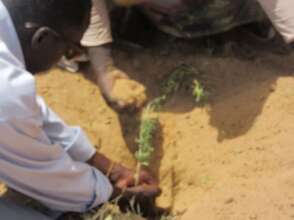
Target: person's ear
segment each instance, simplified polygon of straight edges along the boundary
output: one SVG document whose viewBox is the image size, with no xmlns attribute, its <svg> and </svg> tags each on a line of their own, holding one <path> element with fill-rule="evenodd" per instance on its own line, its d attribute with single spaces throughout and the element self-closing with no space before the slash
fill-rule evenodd
<svg viewBox="0 0 294 220">
<path fill-rule="evenodd" d="M 48 27 L 41 27 L 36 30 L 32 37 L 31 44 L 31 45 L 33 49 L 44 49 L 56 44 L 58 40 L 58 38 L 55 31 Z"/>
</svg>

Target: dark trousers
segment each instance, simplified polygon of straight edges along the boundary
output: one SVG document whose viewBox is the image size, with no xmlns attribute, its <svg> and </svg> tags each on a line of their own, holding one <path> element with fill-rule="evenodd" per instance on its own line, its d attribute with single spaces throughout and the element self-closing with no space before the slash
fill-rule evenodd
<svg viewBox="0 0 294 220">
<path fill-rule="evenodd" d="M 52 219 L 34 210 L 14 203 L 6 200 L 0 197 L 0 219 L 3 220 L 52 220 Z"/>
</svg>

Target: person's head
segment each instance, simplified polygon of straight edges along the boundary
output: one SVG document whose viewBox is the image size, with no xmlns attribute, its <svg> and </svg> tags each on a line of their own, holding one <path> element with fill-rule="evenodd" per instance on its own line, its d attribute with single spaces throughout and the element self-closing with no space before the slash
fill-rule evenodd
<svg viewBox="0 0 294 220">
<path fill-rule="evenodd" d="M 33 73 L 47 70 L 61 58 L 70 48 L 74 44 L 78 45 L 89 23 L 91 7 L 91 0 L 2 0 L 9 12 L 12 19 L 21 44 L 27 69 Z"/>
</svg>

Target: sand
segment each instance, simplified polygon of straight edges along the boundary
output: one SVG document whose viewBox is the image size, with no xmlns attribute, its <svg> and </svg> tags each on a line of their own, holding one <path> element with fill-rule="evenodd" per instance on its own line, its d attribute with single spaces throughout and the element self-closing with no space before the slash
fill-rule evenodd
<svg viewBox="0 0 294 220">
<path fill-rule="evenodd" d="M 145 92 L 145 88 L 141 85 L 132 80 L 128 79 L 119 79 L 115 81 L 115 82 L 112 89 L 112 93 L 111 94 L 114 100 L 118 100 L 120 101 L 122 106 L 126 106 L 135 105 L 135 107 L 142 107 L 144 103 L 145 103 L 147 98 Z"/>
<path fill-rule="evenodd" d="M 199 78 L 209 92 L 209 96 L 204 105 L 198 106 L 193 102 L 190 93 L 184 91 L 177 94 L 166 104 L 159 116 L 162 127 L 161 131 L 156 135 L 154 160 L 152 164 L 152 171 L 159 178 L 163 192 L 158 201 L 158 205 L 169 208 L 183 219 L 227 220 L 234 219 L 263 220 L 294 219 L 294 141 L 293 137 L 294 127 L 294 55 L 283 56 L 257 51 L 254 59 L 243 59 L 232 54 L 224 56 L 211 56 L 206 53 L 198 53 L 192 42 L 178 45 L 180 49 L 175 52 L 169 49 L 167 53 L 161 47 L 150 51 L 129 52 L 119 49 L 115 51 L 116 62 L 120 67 L 146 86 L 150 99 L 159 94 L 159 84 L 163 76 L 182 63 L 192 65 L 199 70 Z M 40 94 L 44 96 L 50 106 L 70 124 L 82 126 L 98 149 L 111 158 L 132 167 L 136 166 L 133 155 L 136 148 L 135 140 L 138 130 L 139 114 L 118 114 L 107 106 L 95 84 L 82 74 L 73 74 L 54 69 L 48 74 L 38 76 L 38 87 Z"/>
</svg>

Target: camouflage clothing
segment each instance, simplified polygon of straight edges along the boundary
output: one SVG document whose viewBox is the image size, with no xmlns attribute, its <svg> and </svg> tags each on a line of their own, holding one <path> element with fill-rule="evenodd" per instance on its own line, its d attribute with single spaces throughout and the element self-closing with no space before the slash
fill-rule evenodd
<svg viewBox="0 0 294 220">
<path fill-rule="evenodd" d="M 152 3 L 149 3 L 144 6 L 144 11 L 149 18 L 153 21 L 160 30 L 177 37 L 187 38 L 191 38 L 205 36 L 223 32 L 240 25 L 263 20 L 266 16 L 256 0 L 157 0 Z"/>
</svg>

